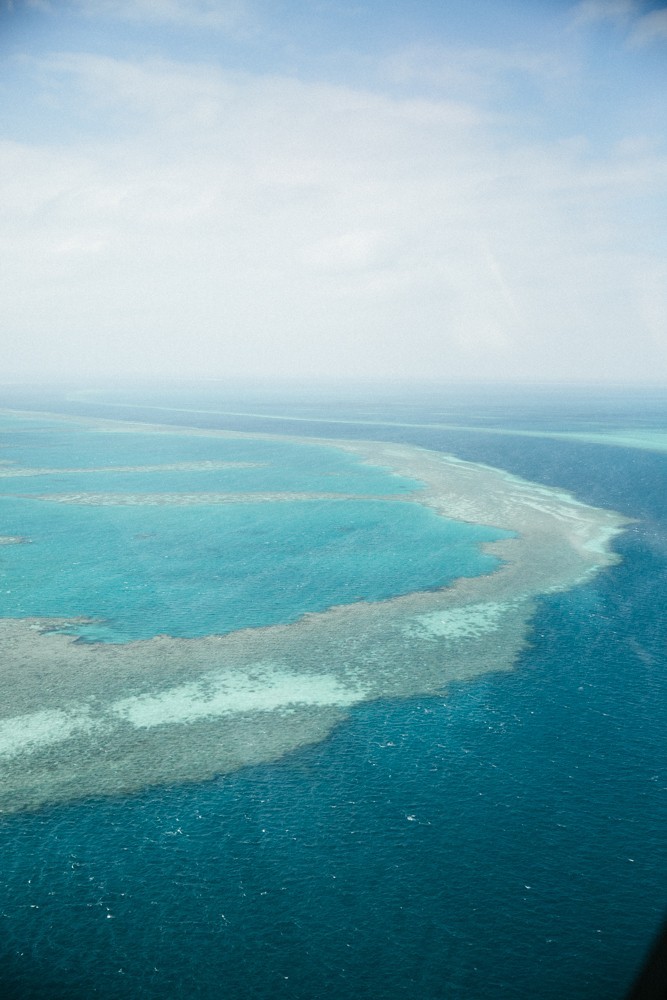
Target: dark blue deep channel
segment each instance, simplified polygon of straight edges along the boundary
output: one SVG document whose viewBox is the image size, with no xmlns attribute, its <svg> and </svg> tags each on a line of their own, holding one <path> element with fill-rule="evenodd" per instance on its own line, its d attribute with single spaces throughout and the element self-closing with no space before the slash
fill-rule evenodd
<svg viewBox="0 0 667 1000">
<path fill-rule="evenodd" d="M 667 455 L 554 441 L 414 432 L 403 437 L 573 490 L 584 501 L 615 508 L 640 520 L 615 543 L 624 560 L 581 588 L 542 600 L 528 647 L 511 675 L 494 675 L 448 690 L 444 697 L 362 705 L 328 740 L 276 762 L 204 784 L 147 791 L 129 798 L 86 801 L 6 818 L 1 825 L 0 963 L 3 995 L 8 1000 L 120 1000 L 182 997 L 230 1000 L 395 1000 L 469 1000 L 498 996 L 519 1000 L 621 1000 L 667 908 L 666 635 L 667 539 Z"/>
</svg>

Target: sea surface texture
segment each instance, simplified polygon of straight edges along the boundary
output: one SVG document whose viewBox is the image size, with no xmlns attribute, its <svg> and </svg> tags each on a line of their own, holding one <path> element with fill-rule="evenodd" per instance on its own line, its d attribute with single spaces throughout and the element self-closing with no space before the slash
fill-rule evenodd
<svg viewBox="0 0 667 1000">
<path fill-rule="evenodd" d="M 0 981 L 8 998 L 341 998 L 610 998 L 623 997 L 667 909 L 667 792 L 664 588 L 667 576 L 666 399 L 656 396 L 471 393 L 426 389 L 363 395 L 209 385 L 3 392 L 0 420 L 0 723 L 1 891 Z"/>
</svg>

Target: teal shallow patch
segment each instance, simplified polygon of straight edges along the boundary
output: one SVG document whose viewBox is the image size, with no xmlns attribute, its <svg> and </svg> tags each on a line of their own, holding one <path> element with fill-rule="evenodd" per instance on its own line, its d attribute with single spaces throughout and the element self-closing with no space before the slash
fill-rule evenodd
<svg viewBox="0 0 667 1000">
<path fill-rule="evenodd" d="M 405 493 L 415 489 L 419 484 L 376 466 L 364 464 L 355 456 L 334 447 L 248 437 L 237 438 L 194 433 L 92 430 L 73 424 L 55 424 L 25 420 L 17 426 L 2 416 L 0 420 L 0 454 L 4 465 L 53 470 L 48 476 L 0 480 L 0 493 L 37 493 L 59 490 L 193 491 L 296 490 L 309 492 L 384 493 Z M 160 472 L 155 466 L 194 462 L 253 463 L 252 468 L 225 468 L 182 472 L 167 468 Z M 117 466 L 133 466 L 138 472 L 110 472 L 92 471 Z M 138 471 L 144 466 L 153 467 L 151 472 Z"/>
<path fill-rule="evenodd" d="M 479 544 L 508 536 L 504 531 L 446 520 L 418 504 L 387 501 L 300 501 L 285 503 L 148 507 L 60 505 L 31 500 L 5 501 L 4 521 L 11 533 L 20 530 L 31 539 L 31 544 L 3 548 L 0 575 L 0 612 L 5 617 L 52 616 L 88 616 L 109 621 L 79 631 L 93 640 L 126 641 L 162 634 L 189 637 L 226 633 L 236 629 L 293 621 L 304 613 L 358 600 L 377 601 L 409 592 L 445 586 L 458 577 L 492 572 L 499 560 L 480 551 Z"/>
<path fill-rule="evenodd" d="M 0 477 L 2 534 L 30 539 L 30 545 L 4 546 L 0 562 L 0 616 L 91 617 L 96 622 L 76 627 L 81 638 L 119 643 L 164 634 L 191 638 L 295 620 L 306 613 L 357 600 L 376 601 L 411 592 L 445 586 L 458 577 L 492 572 L 499 560 L 480 552 L 479 543 L 507 537 L 498 530 L 449 521 L 416 504 L 376 500 L 307 500 L 286 502 L 140 506 L 112 506 L 42 502 L 35 497 L 69 493 L 167 494 L 293 492 L 363 495 L 408 494 L 421 485 L 334 447 L 256 438 L 80 427 L 75 423 L 6 418 L 0 429 L 4 469 L 47 470 L 41 475 Z M 211 468 L 193 468 L 194 463 L 211 463 Z"/>
</svg>

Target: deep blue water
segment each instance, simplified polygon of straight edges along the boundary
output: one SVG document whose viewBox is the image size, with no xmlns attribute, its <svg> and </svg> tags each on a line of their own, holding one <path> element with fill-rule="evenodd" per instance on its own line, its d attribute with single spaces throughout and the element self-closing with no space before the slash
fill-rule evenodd
<svg viewBox="0 0 667 1000">
<path fill-rule="evenodd" d="M 624 560 L 581 588 L 541 600 L 528 647 L 511 675 L 489 675 L 437 697 L 363 705 L 326 741 L 282 760 L 204 784 L 144 792 L 125 800 L 86 801 L 7 818 L 0 829 L 3 862 L 0 951 L 6 997 L 15 998 L 238 998 L 471 1000 L 480 997 L 621 999 L 667 908 L 667 757 L 664 738 L 667 709 L 665 588 L 667 584 L 667 455 L 554 441 L 411 429 L 350 427 L 346 434 L 412 441 L 499 466 L 526 477 L 571 489 L 583 500 L 615 508 L 639 519 L 615 544 Z M 665 427 L 663 410 L 622 404 L 638 421 Z M 433 400 L 411 409 L 429 423 Z M 557 429 L 557 408 L 552 399 L 544 424 Z M 323 434 L 322 424 L 299 425 L 299 433 Z M 523 419 L 519 400 L 507 421 Z"/>
</svg>

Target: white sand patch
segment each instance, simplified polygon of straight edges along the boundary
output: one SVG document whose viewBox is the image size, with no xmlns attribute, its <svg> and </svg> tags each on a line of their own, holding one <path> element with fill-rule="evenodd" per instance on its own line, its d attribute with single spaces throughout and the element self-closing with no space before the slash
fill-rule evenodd
<svg viewBox="0 0 667 1000">
<path fill-rule="evenodd" d="M 44 710 L 10 718 L 0 722 L 0 756 L 14 756 L 20 753 L 32 752 L 42 747 L 63 742 L 82 732 L 89 732 L 95 725 L 84 706 L 73 711 L 59 710 Z"/>
<path fill-rule="evenodd" d="M 418 631 L 422 639 L 427 636 L 438 637 L 446 637 L 452 639 L 478 637 L 489 632 L 497 631 L 501 626 L 503 614 L 509 606 L 499 603 L 485 602 L 463 607 L 455 607 L 416 617 L 413 624 L 407 628 L 410 632 Z"/>
<path fill-rule="evenodd" d="M 359 687 L 346 687 L 331 674 L 305 675 L 283 670 L 270 664 L 264 664 L 245 671 L 220 671 L 206 674 L 197 682 L 180 685 L 157 693 L 143 694 L 123 699 L 112 704 L 110 711 L 136 727 L 147 728 L 168 724 L 187 723 L 200 719 L 254 712 L 267 712 L 307 706 L 325 706 L 348 707 L 365 698 L 365 690 Z"/>
</svg>

